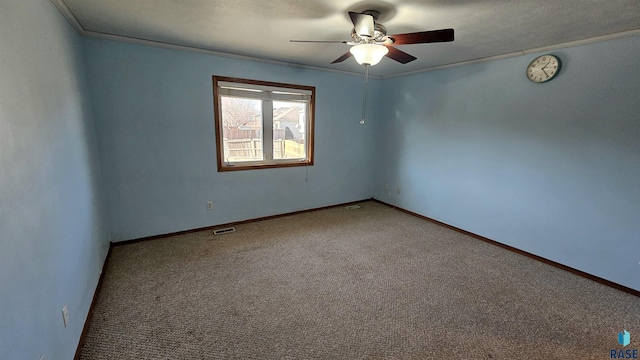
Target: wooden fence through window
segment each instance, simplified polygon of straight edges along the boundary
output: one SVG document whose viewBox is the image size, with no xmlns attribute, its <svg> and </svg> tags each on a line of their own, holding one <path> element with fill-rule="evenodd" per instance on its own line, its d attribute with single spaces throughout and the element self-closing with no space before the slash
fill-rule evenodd
<svg viewBox="0 0 640 360">
<path fill-rule="evenodd" d="M 240 139 L 258 139 L 262 138 L 262 129 L 223 129 L 223 138 L 233 140 Z M 273 129 L 273 139 L 285 139 L 285 129 Z"/>
<path fill-rule="evenodd" d="M 229 162 L 242 161 L 258 161 L 263 160 L 262 139 L 258 138 L 253 138 L 245 139 L 224 139 L 224 151 L 225 157 Z M 289 159 L 306 158 L 306 153 L 305 144 L 300 144 L 293 140 L 287 140 L 279 139 L 273 141 L 274 159 Z"/>
</svg>

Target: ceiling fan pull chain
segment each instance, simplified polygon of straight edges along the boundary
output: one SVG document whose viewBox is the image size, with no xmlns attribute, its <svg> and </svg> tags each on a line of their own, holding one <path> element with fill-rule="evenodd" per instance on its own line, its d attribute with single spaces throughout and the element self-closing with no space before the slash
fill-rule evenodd
<svg viewBox="0 0 640 360">
<path fill-rule="evenodd" d="M 369 65 L 365 65 L 365 79 L 363 87 L 363 100 L 362 113 L 362 117 L 360 121 L 360 124 L 364 124 L 365 122 L 366 101 L 367 86 L 368 80 L 368 73 Z"/>
</svg>

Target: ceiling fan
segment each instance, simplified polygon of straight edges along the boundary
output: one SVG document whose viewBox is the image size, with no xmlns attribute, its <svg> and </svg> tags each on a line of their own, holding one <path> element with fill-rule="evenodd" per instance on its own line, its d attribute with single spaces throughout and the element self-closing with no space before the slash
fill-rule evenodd
<svg viewBox="0 0 640 360">
<path fill-rule="evenodd" d="M 454 40 L 454 30 L 450 28 L 446 29 L 400 34 L 392 35 L 388 35 L 385 26 L 376 22 L 380 14 L 377 10 L 367 10 L 361 13 L 351 12 L 348 13 L 354 26 L 351 33 L 352 41 L 324 41 L 302 40 L 290 40 L 290 42 L 340 43 L 352 45 L 351 50 L 332 62 L 332 64 L 342 62 L 349 58 L 353 55 L 359 64 L 367 66 L 372 66 L 376 64 L 385 56 L 398 62 L 405 64 L 417 59 L 417 58 L 394 47 L 400 45 L 440 42 L 449 42 Z"/>
</svg>

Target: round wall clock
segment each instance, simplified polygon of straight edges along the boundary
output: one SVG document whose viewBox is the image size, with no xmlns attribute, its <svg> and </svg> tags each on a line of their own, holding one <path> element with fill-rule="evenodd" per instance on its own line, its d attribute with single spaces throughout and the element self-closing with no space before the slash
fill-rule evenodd
<svg viewBox="0 0 640 360">
<path fill-rule="evenodd" d="M 560 69 L 560 62 L 558 58 L 552 55 L 546 54 L 548 55 L 543 55 L 536 58 L 527 66 L 526 73 L 528 79 L 533 82 L 537 83 L 541 83 L 546 82 L 554 78 L 558 73 Z"/>
</svg>

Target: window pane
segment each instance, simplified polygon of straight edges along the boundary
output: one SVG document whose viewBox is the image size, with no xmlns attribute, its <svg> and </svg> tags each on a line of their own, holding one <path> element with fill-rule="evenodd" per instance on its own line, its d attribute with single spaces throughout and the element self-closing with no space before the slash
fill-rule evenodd
<svg viewBox="0 0 640 360">
<path fill-rule="evenodd" d="M 313 166 L 313 138 L 315 95 L 315 87 L 254 80 L 213 76 L 217 159 L 218 171 L 228 171 L 303 166 Z"/>
<path fill-rule="evenodd" d="M 264 155 L 262 149 L 263 133 L 262 122 L 262 111 L 261 100 L 233 97 L 223 97 L 221 99 L 221 107 L 223 131 L 223 141 L 224 145 L 223 154 L 225 163 L 234 162 L 259 161 L 264 160 Z"/>
<path fill-rule="evenodd" d="M 273 159 L 306 159 L 306 145 L 305 141 L 306 135 L 307 104 L 298 102 L 273 101 Z"/>
</svg>

